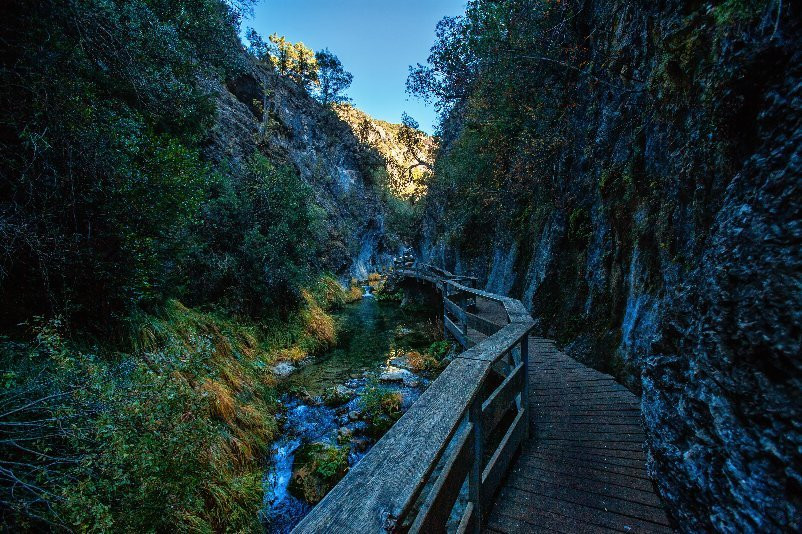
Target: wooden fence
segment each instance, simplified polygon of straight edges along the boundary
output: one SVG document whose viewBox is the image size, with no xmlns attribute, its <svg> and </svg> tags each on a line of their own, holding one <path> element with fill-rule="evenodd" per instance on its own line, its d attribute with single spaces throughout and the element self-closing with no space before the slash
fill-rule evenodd
<svg viewBox="0 0 802 534">
<path fill-rule="evenodd" d="M 515 454 L 528 434 L 528 336 L 534 322 L 520 301 L 474 289 L 475 279 L 457 276 L 433 266 L 417 264 L 409 258 L 403 258 L 394 265 L 393 276 L 413 278 L 434 284 L 443 296 L 445 329 L 466 349 L 455 357 L 418 400 L 296 528 L 293 532 L 426 532 L 441 532 L 447 529 L 459 532 L 478 532 L 487 506 L 491 502 Z M 502 312 L 491 315 L 507 324 L 501 324 L 477 312 L 486 305 L 495 306 Z"/>
</svg>

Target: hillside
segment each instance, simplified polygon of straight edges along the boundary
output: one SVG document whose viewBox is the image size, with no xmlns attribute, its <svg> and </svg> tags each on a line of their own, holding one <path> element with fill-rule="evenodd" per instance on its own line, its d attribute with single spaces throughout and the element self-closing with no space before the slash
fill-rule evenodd
<svg viewBox="0 0 802 534">
<path fill-rule="evenodd" d="M 353 133 L 349 123 L 342 120 L 328 107 L 322 105 L 298 84 L 251 60 L 246 69 L 225 83 L 218 83 L 213 86 L 218 98 L 218 118 L 205 151 L 210 160 L 218 162 L 226 161 L 240 164 L 247 159 L 246 155 L 256 151 L 289 163 L 312 189 L 315 204 L 325 217 L 325 249 L 320 257 L 321 268 L 341 275 L 363 278 L 376 266 L 388 264 L 390 257 L 398 252 L 398 239 L 385 224 L 387 207 L 381 198 L 387 177 L 381 173 L 386 166 L 383 153 Z M 388 154 L 402 152 L 397 138 L 390 138 L 384 146 L 389 149 Z"/>
<path fill-rule="evenodd" d="M 0 197 L 0 362 L 3 370 L 0 388 L 0 522 L 4 531 L 258 531 L 265 456 L 279 432 L 278 366 L 290 367 L 334 346 L 339 328 L 331 312 L 362 295 L 341 282 L 366 277 L 400 249 L 398 199 L 389 204 L 386 163 L 376 149 L 360 141 L 334 111 L 318 102 L 303 84 L 245 48 L 239 38 L 240 2 L 139 1 L 15 3 L 3 7 L 0 98 L 4 111 L 0 127 L 0 153 L 3 163 Z"/>
<path fill-rule="evenodd" d="M 349 104 L 338 104 L 334 108 L 338 116 L 349 125 L 353 133 L 361 143 L 374 148 L 386 163 L 387 178 L 390 191 L 396 196 L 405 200 L 417 201 L 425 197 L 437 146 L 437 141 L 416 128 L 415 124 L 393 124 L 375 119 Z"/>
</svg>

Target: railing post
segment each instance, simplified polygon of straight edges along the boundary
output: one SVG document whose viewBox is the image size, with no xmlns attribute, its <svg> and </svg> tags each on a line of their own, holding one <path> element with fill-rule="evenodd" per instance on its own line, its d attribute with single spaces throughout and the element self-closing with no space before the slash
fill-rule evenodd
<svg viewBox="0 0 802 534">
<path fill-rule="evenodd" d="M 444 339 L 448 339 L 448 330 L 446 325 L 447 317 L 447 310 L 445 301 L 449 295 L 449 284 L 445 281 L 443 281 L 443 287 L 442 291 L 443 301 L 443 333 Z"/>
<path fill-rule="evenodd" d="M 529 390 L 530 386 L 529 381 L 529 361 L 528 344 L 529 332 L 527 331 L 520 341 L 521 361 L 523 365 L 524 380 L 522 392 L 522 408 L 524 411 L 524 417 L 525 425 L 524 438 L 525 440 L 529 439 L 530 427 L 530 413 Z"/>
<path fill-rule="evenodd" d="M 482 419 L 482 400 L 478 393 L 470 407 L 469 416 L 474 432 L 473 457 L 473 464 L 469 476 L 469 500 L 473 505 L 475 519 L 473 522 L 473 533 L 480 533 L 483 519 L 483 508 L 481 500 L 482 496 L 482 478 L 484 454 Z"/>
<path fill-rule="evenodd" d="M 463 334 L 467 340 L 468 334 L 468 327 L 467 314 L 463 313 L 462 317 L 458 317 Z M 467 311 L 467 299 L 469 298 L 466 294 L 465 301 L 465 308 L 460 307 L 464 313 Z"/>
</svg>

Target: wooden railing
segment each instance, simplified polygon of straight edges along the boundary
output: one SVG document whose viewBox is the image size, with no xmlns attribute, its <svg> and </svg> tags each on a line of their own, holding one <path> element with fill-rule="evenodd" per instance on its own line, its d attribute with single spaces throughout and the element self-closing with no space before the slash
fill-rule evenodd
<svg viewBox="0 0 802 534">
<path fill-rule="evenodd" d="M 528 336 L 534 322 L 520 301 L 474 289 L 471 278 L 456 276 L 439 268 L 415 263 L 404 257 L 394 265 L 394 276 L 416 278 L 436 285 L 443 295 L 445 328 L 466 349 L 455 357 L 418 400 L 296 528 L 293 532 L 443 532 L 450 526 L 459 532 L 477 532 L 481 526 L 485 508 L 491 501 L 516 452 L 528 433 Z M 497 307 L 505 324 L 499 324 L 475 313 L 480 305 Z M 488 336 L 476 344 L 471 340 Z"/>
</svg>

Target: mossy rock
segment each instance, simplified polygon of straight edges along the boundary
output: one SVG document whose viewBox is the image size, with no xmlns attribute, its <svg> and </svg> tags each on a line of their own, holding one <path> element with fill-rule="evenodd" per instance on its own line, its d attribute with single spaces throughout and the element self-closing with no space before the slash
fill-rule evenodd
<svg viewBox="0 0 802 534">
<path fill-rule="evenodd" d="M 317 504 L 344 476 L 348 470 L 348 447 L 338 447 L 321 443 L 312 443 L 303 446 L 296 452 L 289 489 L 292 494 L 311 504 Z"/>
<path fill-rule="evenodd" d="M 382 387 L 372 386 L 367 388 L 360 399 L 360 404 L 362 411 L 362 415 L 367 424 L 367 431 L 368 435 L 377 438 L 384 434 L 401 416 L 401 408 L 402 398 L 399 392 L 389 390 Z"/>
<path fill-rule="evenodd" d="M 342 385 L 337 385 L 326 390 L 323 396 L 323 400 L 324 404 L 331 407 L 343 405 L 353 399 L 356 393 L 353 390 Z"/>
</svg>

